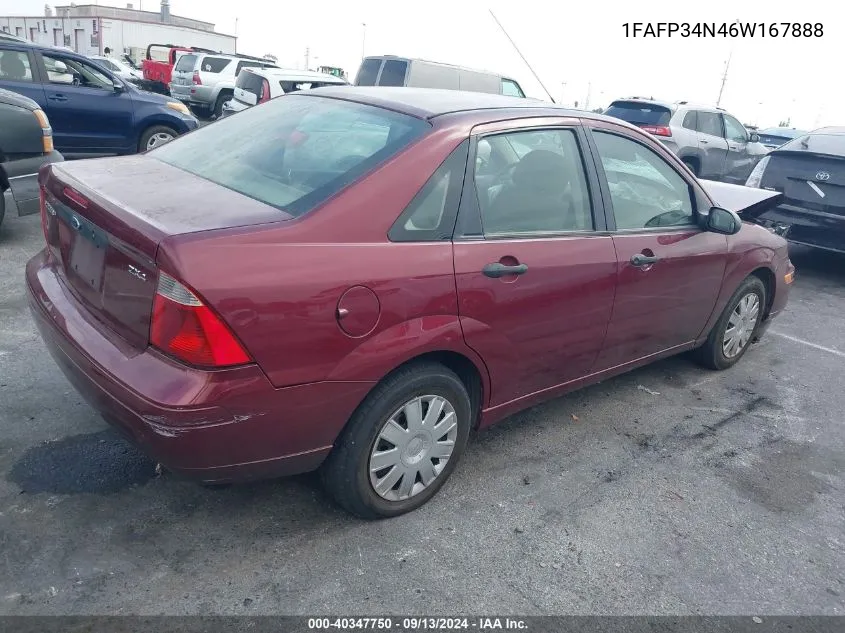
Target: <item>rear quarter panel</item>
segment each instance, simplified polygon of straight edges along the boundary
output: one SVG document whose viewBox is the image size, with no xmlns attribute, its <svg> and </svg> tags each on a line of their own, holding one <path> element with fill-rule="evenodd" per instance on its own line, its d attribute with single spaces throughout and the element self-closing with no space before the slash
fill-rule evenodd
<svg viewBox="0 0 845 633">
<path fill-rule="evenodd" d="M 390 226 L 439 164 L 466 136 L 466 132 L 443 129 L 433 132 L 303 218 L 279 224 L 170 238 L 160 246 L 159 265 L 189 283 L 224 317 L 276 387 L 327 380 L 375 382 L 407 360 L 425 352 L 451 350 L 469 357 L 485 377 L 483 363 L 464 344 L 458 318 L 451 242 L 390 243 L 386 236 Z M 377 319 L 372 331 L 352 337 L 342 331 L 337 318 L 338 301 L 346 290 L 359 285 L 368 288 L 377 296 Z"/>
</svg>

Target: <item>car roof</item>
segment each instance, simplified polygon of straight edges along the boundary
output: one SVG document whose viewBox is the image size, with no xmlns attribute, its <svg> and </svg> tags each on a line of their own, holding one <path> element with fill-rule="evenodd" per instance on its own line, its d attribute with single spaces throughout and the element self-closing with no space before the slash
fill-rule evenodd
<svg viewBox="0 0 845 633">
<path fill-rule="evenodd" d="M 25 108 L 33 111 L 38 109 L 41 107 L 35 101 L 18 93 L 8 90 L 0 88 L 0 103 L 8 105 L 12 105 Z"/>
<path fill-rule="evenodd" d="M 347 84 L 346 80 L 327 73 L 305 70 L 291 69 L 272 67 L 268 68 L 252 67 L 248 67 L 244 69 L 261 76 L 276 78 L 287 78 L 291 80 L 316 81 L 321 81 L 339 84 Z"/>
<path fill-rule="evenodd" d="M 297 94 L 319 97 L 328 97 L 351 101 L 386 108 L 419 118 L 429 119 L 448 114 L 467 112 L 490 111 L 493 119 L 495 111 L 510 110 L 532 110 L 547 115 L 587 118 L 611 121 L 618 124 L 626 125 L 624 121 L 602 115 L 581 110 L 575 110 L 537 99 L 513 97 L 494 94 L 455 90 L 401 87 L 382 87 L 344 86 L 342 87 L 323 87 Z"/>
</svg>

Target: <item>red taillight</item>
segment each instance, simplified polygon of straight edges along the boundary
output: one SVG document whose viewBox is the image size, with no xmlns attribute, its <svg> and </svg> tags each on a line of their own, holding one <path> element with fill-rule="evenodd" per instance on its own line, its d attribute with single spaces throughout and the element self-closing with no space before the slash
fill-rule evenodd
<svg viewBox="0 0 845 633">
<path fill-rule="evenodd" d="M 194 71 L 192 78 L 192 84 L 195 85 L 202 85 L 202 83 L 199 72 L 198 71 Z"/>
<path fill-rule="evenodd" d="M 223 367 L 251 363 L 251 358 L 223 321 L 188 288 L 171 276 L 161 271 L 154 301 L 150 332 L 151 344 L 162 351 L 189 364 L 202 367 Z"/>
<path fill-rule="evenodd" d="M 270 100 L 270 84 L 266 79 L 262 79 L 262 85 L 261 96 L 258 103 L 263 103 Z"/>
<path fill-rule="evenodd" d="M 46 243 L 49 244 L 50 240 L 49 235 L 49 220 L 46 202 L 46 192 L 43 185 L 39 187 L 40 201 L 41 224 Z"/>
<path fill-rule="evenodd" d="M 671 129 L 665 126 L 658 126 L 644 125 L 640 128 L 654 136 L 670 137 L 672 136 Z"/>
</svg>

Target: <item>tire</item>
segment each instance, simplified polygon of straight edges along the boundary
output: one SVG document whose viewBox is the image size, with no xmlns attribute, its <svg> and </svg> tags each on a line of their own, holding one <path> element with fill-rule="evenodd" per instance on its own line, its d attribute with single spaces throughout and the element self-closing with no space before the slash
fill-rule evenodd
<svg viewBox="0 0 845 633">
<path fill-rule="evenodd" d="M 0 189 L 0 225 L 1 227 L 5 214 L 5 193 Z"/>
<path fill-rule="evenodd" d="M 175 139 L 179 134 L 170 127 L 158 125 L 160 126 L 153 126 L 145 130 L 140 137 L 138 149 L 139 152 L 144 152 L 162 145 L 167 141 L 163 140 L 165 136 L 170 136 L 170 140 Z M 151 145 L 154 139 L 159 139 L 155 144 Z"/>
<path fill-rule="evenodd" d="M 697 178 L 699 176 L 698 167 L 695 161 L 688 159 L 683 159 L 682 161 L 690 170 Z"/>
<path fill-rule="evenodd" d="M 367 397 L 352 416 L 321 469 L 323 485 L 336 502 L 351 513 L 365 519 L 394 517 L 417 509 L 433 497 L 452 473 L 467 443 L 472 419 L 471 399 L 465 386 L 455 373 L 438 363 L 426 362 L 411 364 L 396 371 L 383 380 Z M 420 403 L 421 425 L 413 424 L 418 433 L 412 434 L 410 418 L 404 416 L 404 406 L 414 407 Z M 370 462 L 375 450 L 396 462 L 371 473 Z M 452 450 L 441 470 L 436 470 L 442 461 L 430 455 L 430 451 L 451 446 Z M 442 424 L 438 432 L 448 429 L 452 420 L 456 423 L 450 432 L 437 437 L 430 431 Z M 437 410 L 439 421 L 429 420 L 426 428 L 426 412 Z M 441 409 L 431 409 L 437 398 L 445 401 Z M 382 430 L 398 440 L 393 444 L 382 436 Z M 422 474 L 424 470 L 431 478 L 426 486 Z M 380 483 L 385 486 L 381 495 L 374 487 Z M 403 485 L 410 485 L 410 496 L 404 494 Z M 398 451 L 393 457 L 389 454 L 394 450 Z M 449 406 L 455 414 L 451 418 Z"/>
<path fill-rule="evenodd" d="M 732 367 L 742 358 L 755 339 L 766 305 L 766 290 L 762 281 L 755 276 L 750 276 L 744 280 L 728 302 L 725 309 L 702 347 L 695 351 L 696 360 L 706 367 L 716 370 L 722 370 Z M 749 320 L 750 316 L 745 317 L 747 326 L 740 330 L 743 334 L 740 338 L 739 349 L 730 353 L 732 349 L 726 341 L 726 334 L 731 324 L 732 317 L 736 319 L 743 319 L 740 313 L 743 309 L 740 304 L 746 300 L 750 303 L 745 305 L 749 309 L 756 299 L 756 316 L 753 321 L 753 327 Z M 746 327 L 751 326 L 750 332 Z"/>
<path fill-rule="evenodd" d="M 217 98 L 213 110 L 213 116 L 218 119 L 222 116 L 223 108 L 225 103 L 233 98 L 233 95 L 229 93 L 221 93 Z"/>
</svg>

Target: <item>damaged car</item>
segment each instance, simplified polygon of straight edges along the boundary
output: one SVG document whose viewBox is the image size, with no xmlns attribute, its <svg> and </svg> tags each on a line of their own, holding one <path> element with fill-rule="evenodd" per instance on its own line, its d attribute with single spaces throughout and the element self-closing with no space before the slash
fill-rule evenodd
<svg viewBox="0 0 845 633">
<path fill-rule="evenodd" d="M 784 238 L 742 218 L 778 202 L 780 193 L 698 180 L 667 147 L 637 127 L 610 117 L 500 95 L 414 88 L 340 87 L 284 95 L 139 156 L 65 163 L 42 170 L 40 182 L 45 247 L 26 266 L 30 309 L 48 349 L 71 383 L 104 418 L 165 467 L 204 482 L 229 482 L 320 470 L 325 487 L 341 506 L 364 518 L 392 517 L 418 508 L 435 495 L 458 464 L 471 433 L 528 407 L 669 356 L 689 351 L 706 368 L 721 370 L 735 366 L 786 305 L 794 273 Z"/>
</svg>

